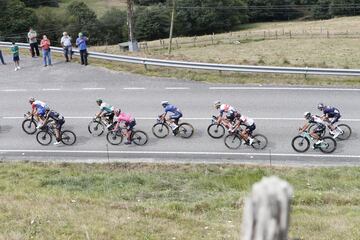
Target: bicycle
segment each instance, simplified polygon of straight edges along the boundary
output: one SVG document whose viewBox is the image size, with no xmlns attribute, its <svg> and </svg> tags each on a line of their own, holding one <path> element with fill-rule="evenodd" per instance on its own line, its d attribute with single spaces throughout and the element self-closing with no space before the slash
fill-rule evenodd
<svg viewBox="0 0 360 240">
<path fill-rule="evenodd" d="M 245 141 L 241 135 L 240 132 L 242 131 L 241 127 L 239 130 L 237 130 L 234 132 L 227 135 L 224 140 L 225 145 L 230 149 L 238 149 L 241 145 L 243 140 Z M 268 142 L 268 141 L 267 137 L 262 134 L 256 134 L 248 136 L 252 138 L 253 138 L 253 143 L 250 146 L 257 150 L 261 150 L 265 148 L 267 146 Z M 250 145 L 248 142 L 245 142 L 246 145 Z"/>
<path fill-rule="evenodd" d="M 118 127 L 120 128 L 115 132 L 113 131 L 109 131 L 106 136 L 107 141 L 112 145 L 118 145 L 122 143 L 124 137 L 126 137 L 127 129 L 122 127 Z M 148 141 L 148 136 L 144 131 L 138 130 L 134 130 L 133 128 L 131 135 L 131 141 L 135 144 L 139 146 L 141 146 L 145 145 Z"/>
<path fill-rule="evenodd" d="M 106 116 L 104 117 L 102 117 L 94 118 L 90 121 L 88 125 L 88 129 L 89 133 L 93 135 L 94 136 L 99 136 L 103 134 L 105 130 L 107 125 L 110 124 Z M 112 123 L 112 126 L 107 129 L 110 130 L 111 130 L 114 125 Z"/>
<path fill-rule="evenodd" d="M 310 135 L 309 130 L 301 132 L 299 136 L 297 136 L 293 138 L 291 143 L 294 150 L 302 153 L 307 151 L 310 147 L 310 143 L 312 143 L 314 148 L 314 149 L 319 148 L 321 152 L 326 153 L 331 153 L 335 151 L 337 146 L 337 144 L 335 140 L 331 137 L 321 137 L 320 135 L 320 139 L 324 141 L 318 145 L 314 144 L 315 139 Z"/>
<path fill-rule="evenodd" d="M 37 126 L 38 122 L 34 117 L 34 115 L 29 112 L 25 113 L 27 114 L 24 114 L 25 119 L 22 123 L 22 128 L 24 132 L 30 135 L 32 135 L 36 133 L 37 131 Z"/>
<path fill-rule="evenodd" d="M 217 118 L 216 116 L 212 116 L 211 123 L 208 127 L 207 129 L 207 133 L 208 133 L 210 137 L 217 139 L 218 139 L 224 136 L 225 134 L 225 129 L 226 129 L 225 125 L 224 125 L 221 120 L 220 124 L 217 123 Z"/>
<path fill-rule="evenodd" d="M 36 139 L 38 143 L 45 146 L 50 144 L 52 141 L 53 135 L 56 139 L 55 128 L 55 127 L 53 123 L 48 123 L 47 125 L 42 127 L 41 129 L 42 130 L 38 132 L 36 136 Z M 69 130 L 63 130 L 65 131 L 61 131 L 60 135 L 61 137 L 61 142 L 66 145 L 73 145 L 76 141 L 76 137 L 75 133 Z"/>
<path fill-rule="evenodd" d="M 153 135 L 159 138 L 164 138 L 169 135 L 171 127 L 170 126 L 170 120 L 166 120 L 162 119 L 158 118 L 160 119 L 157 119 L 157 123 L 154 124 L 152 128 Z M 178 133 L 180 137 L 185 138 L 190 138 L 194 133 L 194 128 L 191 124 L 184 122 L 180 124 L 179 124 L 177 129 L 175 130 L 177 135 Z"/>
<path fill-rule="evenodd" d="M 340 133 L 337 137 L 337 139 L 342 140 L 346 140 L 350 138 L 352 131 L 351 127 L 346 124 L 339 124 L 337 125 L 336 126 L 335 131 L 339 131 Z M 316 128 L 316 124 L 311 124 L 309 127 L 309 132 L 311 132 Z M 321 137 L 324 137 L 326 134 L 326 129 L 321 135 Z M 334 134 L 329 131 L 329 135 L 332 136 L 334 136 Z M 330 129 L 329 126 L 326 128 Z"/>
</svg>

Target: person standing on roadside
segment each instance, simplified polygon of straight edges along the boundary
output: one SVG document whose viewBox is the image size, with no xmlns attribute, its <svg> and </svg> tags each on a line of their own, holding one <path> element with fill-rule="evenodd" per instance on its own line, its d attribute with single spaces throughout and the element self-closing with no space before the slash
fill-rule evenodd
<svg viewBox="0 0 360 240">
<path fill-rule="evenodd" d="M 87 53 L 87 46 L 86 42 L 88 41 L 88 38 L 86 37 L 80 32 L 76 41 L 76 46 L 78 46 L 80 53 L 81 60 L 81 64 L 86 66 L 87 64 L 88 66 Z"/>
<path fill-rule="evenodd" d="M 46 37 L 48 36 L 44 35 L 42 41 L 41 39 L 40 47 L 42 48 L 43 58 L 44 67 L 51 66 L 52 66 L 51 60 L 50 47 L 50 40 Z"/>
<path fill-rule="evenodd" d="M 19 64 L 20 60 L 19 55 L 19 47 L 14 43 L 16 42 L 12 42 L 11 53 L 13 54 L 13 58 L 15 69 L 15 71 L 20 70 L 20 66 Z"/>
<path fill-rule="evenodd" d="M 63 48 L 64 52 L 64 56 L 66 60 L 66 62 L 68 62 L 72 60 L 72 44 L 71 42 L 72 38 L 67 34 L 69 33 L 65 32 L 64 31 L 63 36 L 61 39 L 61 44 Z"/>
<path fill-rule="evenodd" d="M 0 60 L 3 65 L 7 65 L 6 64 L 3 57 L 2 52 L 0 49 Z"/>
<path fill-rule="evenodd" d="M 35 51 L 38 58 L 40 54 L 39 51 L 37 39 L 37 35 L 36 31 L 31 28 L 30 28 L 27 37 L 28 35 L 28 38 L 30 46 L 31 54 L 34 59 L 35 55 Z"/>
</svg>

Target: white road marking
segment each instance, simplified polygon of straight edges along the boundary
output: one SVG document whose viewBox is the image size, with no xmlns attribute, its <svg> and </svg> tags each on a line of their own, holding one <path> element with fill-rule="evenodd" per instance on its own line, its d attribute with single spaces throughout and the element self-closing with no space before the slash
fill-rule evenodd
<svg viewBox="0 0 360 240">
<path fill-rule="evenodd" d="M 108 151 L 100 150 L 102 151 L 86 150 L 16 150 L 12 150 L 0 149 L 0 154 L 7 153 L 68 153 L 91 154 L 107 154 L 105 153 L 114 154 L 151 154 L 174 155 L 203 155 L 212 156 L 216 155 L 237 156 L 270 156 L 270 153 L 245 153 L 233 152 L 235 153 L 229 152 L 191 152 L 169 151 Z M 271 156 L 286 157 L 300 157 L 305 158 L 303 157 L 330 158 L 359 158 L 360 160 L 360 155 L 339 155 L 333 154 L 335 155 L 313 154 L 299 154 L 277 153 L 271 153 Z"/>
<path fill-rule="evenodd" d="M 48 89 L 44 88 L 46 89 L 42 89 L 42 91 L 59 91 L 62 89 L 55 89 L 57 88 L 50 89 L 52 88 Z"/>
<path fill-rule="evenodd" d="M 107 88 L 82 88 L 82 90 L 104 90 Z"/>
<path fill-rule="evenodd" d="M 4 92 L 24 92 L 28 90 L 26 89 L 7 89 L 3 90 L 0 91 Z"/>
<path fill-rule="evenodd" d="M 187 90 L 191 88 L 187 87 L 167 87 L 164 89 L 169 90 Z"/>
<path fill-rule="evenodd" d="M 129 87 L 125 88 L 122 89 L 126 90 L 144 90 L 147 88 L 139 87 Z"/>
<path fill-rule="evenodd" d="M 360 89 L 352 88 L 316 88 L 308 87 L 310 88 L 302 87 L 209 87 L 210 90 L 286 90 L 305 91 L 360 91 Z"/>
</svg>

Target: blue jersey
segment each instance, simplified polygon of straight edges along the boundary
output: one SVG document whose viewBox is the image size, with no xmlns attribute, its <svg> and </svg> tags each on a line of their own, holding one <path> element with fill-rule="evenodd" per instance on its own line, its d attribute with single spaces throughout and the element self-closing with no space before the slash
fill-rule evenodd
<svg viewBox="0 0 360 240">
<path fill-rule="evenodd" d="M 181 114 L 180 108 L 179 110 L 176 106 L 170 104 L 168 105 L 164 108 L 165 113 L 172 112 L 170 113 L 177 114 Z"/>
<path fill-rule="evenodd" d="M 323 112 L 326 115 L 331 118 L 336 117 L 334 116 L 339 116 L 340 114 L 340 112 L 337 108 L 329 106 L 325 106 Z"/>
</svg>

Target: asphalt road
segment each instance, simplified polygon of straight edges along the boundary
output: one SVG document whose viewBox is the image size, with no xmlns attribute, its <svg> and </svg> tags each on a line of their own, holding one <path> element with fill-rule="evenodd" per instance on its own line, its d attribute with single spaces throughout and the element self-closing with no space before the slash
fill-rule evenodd
<svg viewBox="0 0 360 240">
<path fill-rule="evenodd" d="M 51 67 L 43 68 L 40 59 L 26 59 L 21 62 L 22 70 L 15 72 L 12 65 L 0 66 L 0 100 L 1 104 L 0 133 L 0 156 L 1 160 L 72 161 L 93 162 L 116 161 L 180 162 L 243 163 L 289 165 L 360 165 L 359 133 L 360 129 L 360 89 L 343 88 L 254 86 L 242 85 L 211 84 L 182 80 L 148 77 L 126 73 L 120 73 L 90 66 L 85 67 L 77 64 L 68 64 L 58 61 Z M 345 122 L 351 126 L 353 131 L 352 137 L 346 141 L 339 141 L 337 150 L 331 156 L 311 149 L 306 154 L 299 154 L 291 148 L 291 139 L 297 135 L 297 128 L 304 123 L 302 119 L 304 111 L 317 112 L 316 105 L 320 102 L 336 106 L 341 110 Z M 243 145 L 239 150 L 228 150 L 222 140 L 211 139 L 206 132 L 210 119 L 216 112 L 212 105 L 215 100 L 220 100 L 236 107 L 244 114 L 255 119 L 258 132 L 268 136 L 269 146 L 260 152 Z M 146 131 L 150 137 L 149 142 L 146 146 L 108 146 L 105 136 L 93 137 L 87 132 L 87 124 L 98 109 L 95 102 L 96 98 L 102 98 L 107 102 L 133 115 L 137 120 L 137 128 Z M 32 96 L 46 102 L 53 108 L 64 115 L 66 119 L 65 129 L 73 130 L 78 136 L 77 143 L 73 146 L 40 146 L 33 135 L 26 135 L 21 128 L 24 113 L 30 110 L 28 99 Z M 181 108 L 184 114 L 184 121 L 191 123 L 195 128 L 195 135 L 190 139 L 183 139 L 169 135 L 166 139 L 156 139 L 151 132 L 151 128 L 155 121 L 156 116 L 162 112 L 161 100 L 167 100 Z"/>
</svg>

